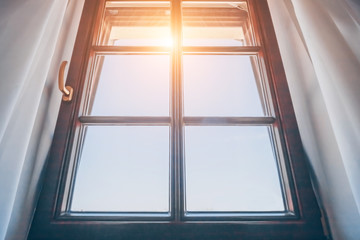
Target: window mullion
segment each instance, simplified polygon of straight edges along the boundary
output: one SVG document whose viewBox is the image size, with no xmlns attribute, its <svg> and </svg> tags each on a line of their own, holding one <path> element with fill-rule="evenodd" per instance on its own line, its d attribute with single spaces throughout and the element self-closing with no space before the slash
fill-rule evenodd
<svg viewBox="0 0 360 240">
<path fill-rule="evenodd" d="M 186 125 L 213 126 L 219 126 L 244 125 L 270 125 L 275 123 L 276 119 L 273 117 L 184 117 L 184 122 Z"/>
<path fill-rule="evenodd" d="M 79 120 L 82 124 L 91 125 L 137 125 L 141 126 L 142 125 L 147 126 L 152 125 L 156 126 L 163 125 L 169 125 L 170 123 L 170 117 L 143 117 L 139 116 L 139 117 L 107 116 L 81 116 L 80 115 Z"/>
<path fill-rule="evenodd" d="M 173 183 L 172 194 L 172 210 L 174 215 L 175 221 L 180 221 L 182 215 L 184 210 L 182 184 L 181 178 L 182 174 L 182 109 L 182 89 L 181 76 L 182 68 L 181 70 L 182 62 L 181 45 L 182 39 L 181 30 L 182 26 L 181 17 L 181 0 L 173 0 L 171 3 L 171 23 L 173 43 L 172 54 L 172 112 L 172 162 L 172 171 L 173 175 L 172 179 Z"/>
<path fill-rule="evenodd" d="M 184 54 L 209 55 L 240 55 L 238 54 L 245 55 L 256 55 L 261 50 L 261 46 L 242 46 L 238 47 L 220 46 L 185 46 L 187 47 L 183 47 L 183 50 Z"/>
<path fill-rule="evenodd" d="M 134 55 L 139 54 L 143 55 L 147 54 L 151 55 L 160 54 L 168 54 L 171 50 L 171 48 L 166 46 L 94 46 L 93 45 L 92 50 L 98 54 L 130 54 Z"/>
</svg>

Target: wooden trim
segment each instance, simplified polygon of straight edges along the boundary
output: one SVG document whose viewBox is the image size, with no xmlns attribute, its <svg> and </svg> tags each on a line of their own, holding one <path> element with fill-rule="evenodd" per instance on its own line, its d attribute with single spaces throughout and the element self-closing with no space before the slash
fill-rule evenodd
<svg viewBox="0 0 360 240">
<path fill-rule="evenodd" d="M 266 0 L 254 0 L 254 6 L 259 13 L 258 18 L 259 27 L 263 36 L 262 40 L 264 48 L 264 57 L 267 67 L 268 74 L 274 85 L 272 89 L 276 103 L 276 115 L 280 116 L 279 120 L 281 128 L 280 129 L 282 137 L 282 144 L 286 149 L 289 161 L 287 168 L 292 177 L 291 185 L 297 201 L 294 203 L 299 210 L 299 214 L 309 227 L 315 229 L 319 229 L 319 239 L 323 236 L 322 227 L 320 221 L 320 213 L 310 180 L 307 164 L 307 159 L 302 146 L 299 132 L 288 86 L 274 30 Z"/>
<path fill-rule="evenodd" d="M 67 80 L 67 85 L 74 86 L 74 98 L 72 102 L 62 102 L 60 108 L 59 114 L 52 144 L 47 161 L 44 178 L 45 180 L 37 206 L 32 225 L 30 230 L 28 239 L 38 239 L 43 233 L 47 233 L 51 227 L 51 223 L 59 213 L 58 207 L 62 202 L 58 199 L 63 199 L 63 193 L 59 192 L 62 187 L 61 175 L 67 164 L 66 160 L 68 156 L 68 148 L 74 137 L 74 120 L 79 107 L 79 102 L 81 98 L 82 91 L 84 84 L 83 79 L 86 74 L 86 66 L 89 56 L 89 51 L 90 42 L 93 30 L 94 18 L 92 14 L 96 11 L 98 4 L 98 0 L 86 0 L 84 6 L 75 43 L 74 49 L 76 49 L 73 53 L 70 64 Z M 45 238 L 50 239 L 51 234 L 45 234 Z"/>
<path fill-rule="evenodd" d="M 95 53 L 96 51 L 96 54 L 122 54 L 127 53 L 148 54 L 170 54 L 171 52 L 171 47 L 155 47 L 157 46 L 151 47 L 134 46 L 132 47 L 112 46 L 93 46 L 92 48 Z"/>
<path fill-rule="evenodd" d="M 249 240 L 272 239 L 317 240 L 325 239 L 321 226 L 319 210 L 312 189 L 295 117 L 292 106 L 284 72 L 266 0 L 249 0 L 250 17 L 254 27 L 254 35 L 259 46 L 234 48 L 188 47 L 181 48 L 181 35 L 176 35 L 175 50 L 152 48 L 157 53 L 171 53 L 173 58 L 172 75 L 172 89 L 174 96 L 171 100 L 171 117 L 129 117 L 102 117 L 82 116 L 78 118 L 81 107 L 81 100 L 85 85 L 85 78 L 90 75 L 90 69 L 88 65 L 97 54 L 148 53 L 149 48 L 130 48 L 103 46 L 92 47 L 97 41 L 93 34 L 99 27 L 99 18 L 95 14 L 104 1 L 86 0 L 68 76 L 68 84 L 74 86 L 74 101 L 70 103 L 62 103 L 48 162 L 45 182 L 30 231 L 28 240 L 131 239 L 175 239 L 179 240 L 198 239 L 216 240 L 221 239 L 238 239 Z M 175 214 L 168 219 L 152 221 L 144 219 L 136 220 L 132 219 L 104 218 L 95 218 L 63 216 L 61 212 L 63 205 L 62 199 L 66 197 L 64 192 L 67 172 L 70 163 L 69 159 L 75 150 L 71 148 L 71 143 L 79 139 L 78 132 L 82 125 L 102 124 L 106 125 L 147 124 L 171 126 L 172 135 L 171 144 L 171 177 L 175 179 L 171 182 L 173 199 L 170 210 Z M 188 125 L 252 125 L 271 126 L 277 144 L 282 145 L 284 158 L 280 168 L 287 169 L 286 174 L 290 180 L 286 189 L 290 189 L 287 196 L 293 199 L 286 211 L 293 212 L 289 216 L 249 217 L 239 219 L 207 218 L 200 218 L 196 221 L 190 217 L 183 219 L 184 212 L 176 212 L 184 203 L 182 179 L 183 174 L 182 157 L 182 127 Z M 187 54 L 246 54 L 257 55 L 263 63 L 265 75 L 269 83 L 266 87 L 272 97 L 275 106 L 271 111 L 271 117 L 242 118 L 182 117 L 182 97 L 177 94 L 181 88 L 181 51 Z M 177 8 L 174 18 L 181 17 L 180 0 L 174 0 L 173 7 Z M 183 26 L 172 18 L 172 27 L 178 30 Z"/>
<path fill-rule="evenodd" d="M 151 47 L 139 46 L 130 46 L 132 47 L 124 46 L 93 46 L 92 49 L 97 54 L 127 54 L 125 53 L 134 54 L 170 54 L 173 49 L 170 47 L 159 47 L 155 46 Z M 261 50 L 260 46 L 231 47 L 203 47 L 199 46 L 195 47 L 189 46 L 185 46 L 181 48 L 183 53 L 184 54 L 205 54 L 209 55 L 220 54 L 230 54 L 251 55 L 255 55 Z"/>
</svg>

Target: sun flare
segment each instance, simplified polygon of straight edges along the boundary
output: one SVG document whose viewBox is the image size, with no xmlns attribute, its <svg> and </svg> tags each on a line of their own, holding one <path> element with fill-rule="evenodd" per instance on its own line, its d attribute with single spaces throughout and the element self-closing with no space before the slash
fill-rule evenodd
<svg viewBox="0 0 360 240">
<path fill-rule="evenodd" d="M 160 46 L 168 47 L 172 47 L 174 42 L 172 37 L 163 37 L 165 38 L 161 38 L 160 41 Z"/>
</svg>

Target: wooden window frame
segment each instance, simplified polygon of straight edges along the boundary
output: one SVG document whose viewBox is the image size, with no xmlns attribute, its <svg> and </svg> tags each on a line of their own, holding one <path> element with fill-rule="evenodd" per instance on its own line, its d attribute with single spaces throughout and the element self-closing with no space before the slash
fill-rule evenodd
<svg viewBox="0 0 360 240">
<path fill-rule="evenodd" d="M 131 218 L 102 214 L 98 216 L 78 216 L 63 214 L 64 201 L 67 197 L 66 185 L 67 169 L 71 168 L 72 143 L 77 140 L 79 126 L 84 123 L 89 125 L 99 123 L 112 125 L 118 123 L 135 124 L 166 124 L 173 120 L 168 117 L 137 118 L 125 117 L 97 117 L 79 116 L 83 102 L 82 97 L 87 86 L 85 79 L 92 74 L 89 64 L 97 54 L 106 54 L 120 52 L 134 52 L 147 54 L 149 50 L 160 54 L 169 53 L 169 49 L 162 47 L 134 47 L 94 46 L 97 40 L 94 36 L 95 29 L 99 29 L 102 11 L 96 10 L 103 7 L 103 0 L 86 0 L 68 75 L 67 84 L 75 87 L 74 100 L 70 103 L 62 103 L 51 149 L 44 184 L 28 239 L 166 239 L 325 239 L 320 220 L 321 215 L 312 188 L 306 164 L 306 159 L 302 146 L 279 51 L 266 0 L 248 0 L 250 13 L 255 30 L 254 34 L 259 46 L 236 47 L 183 47 L 182 50 L 177 49 L 172 55 L 173 69 L 172 74 L 174 79 L 179 78 L 181 74 L 177 66 L 181 60 L 181 53 L 188 54 L 250 54 L 258 56 L 266 70 L 266 77 L 271 83 L 268 87 L 274 103 L 274 111 L 276 118 L 270 116 L 257 118 L 209 117 L 184 117 L 184 123 L 196 125 L 200 122 L 212 125 L 225 125 L 254 124 L 258 123 L 272 125 L 279 129 L 280 133 L 279 139 L 286 157 L 286 165 L 292 200 L 292 214 L 284 215 L 250 215 L 224 218 L 210 217 L 185 217 L 183 212 L 170 218 Z M 178 18 L 181 14 L 181 0 L 174 0 L 172 18 Z M 180 32 L 181 26 L 178 22 L 172 21 L 172 27 L 176 32 Z M 173 186 L 175 194 L 181 194 L 180 183 Z M 178 104 L 173 109 L 180 109 L 181 98 L 176 98 L 173 104 Z M 175 35 L 175 45 L 180 46 L 181 35 Z M 173 204 L 173 208 L 180 204 L 182 198 L 178 197 Z M 178 111 L 174 120 L 182 119 L 182 114 Z M 173 170 L 175 174 L 182 174 L 180 168 Z M 181 123 L 173 123 L 178 127 L 182 127 Z M 101 14 L 97 17 L 93 17 L 96 12 Z M 176 156 L 182 153 L 175 151 Z"/>
</svg>

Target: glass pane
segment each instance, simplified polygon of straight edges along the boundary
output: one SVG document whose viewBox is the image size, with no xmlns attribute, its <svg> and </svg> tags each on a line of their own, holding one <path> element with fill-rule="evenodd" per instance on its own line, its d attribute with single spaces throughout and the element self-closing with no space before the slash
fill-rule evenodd
<svg viewBox="0 0 360 240">
<path fill-rule="evenodd" d="M 248 10 L 246 2 L 185 2 L 182 4 L 183 8 L 183 45 L 188 46 L 251 46 L 255 45 L 252 30 L 251 24 L 249 19 Z"/>
<path fill-rule="evenodd" d="M 185 116 L 264 116 L 264 104 L 260 80 L 257 74 L 253 74 L 257 69 L 255 57 L 236 55 L 197 55 L 183 55 L 184 77 L 184 92 Z"/>
<path fill-rule="evenodd" d="M 106 55 L 98 58 L 98 73 L 94 75 L 100 76 L 95 80 L 92 101 L 92 109 L 90 109 L 90 114 L 100 116 L 169 116 L 169 79 L 170 73 L 169 60 L 169 56 L 165 55 Z"/>
<path fill-rule="evenodd" d="M 128 46 L 171 46 L 170 15 L 170 2 L 120 2 L 107 2 L 103 17 L 99 43 L 101 45 Z"/>
<path fill-rule="evenodd" d="M 75 183 L 71 207 L 71 211 L 119 212 L 169 212 L 169 127 L 164 126 L 158 127 L 136 126 L 96 126 L 87 128 L 85 140 L 79 162 Z"/>
<path fill-rule="evenodd" d="M 187 126 L 185 129 L 185 154 L 186 188 L 186 211 L 203 211 L 207 212 L 218 211 L 222 212 L 239 211 L 254 211 L 258 212 L 269 211 L 283 211 L 284 209 L 282 193 L 278 173 L 277 165 L 267 127 L 261 127 L 215 126 L 211 127 L 205 126 Z"/>
</svg>

